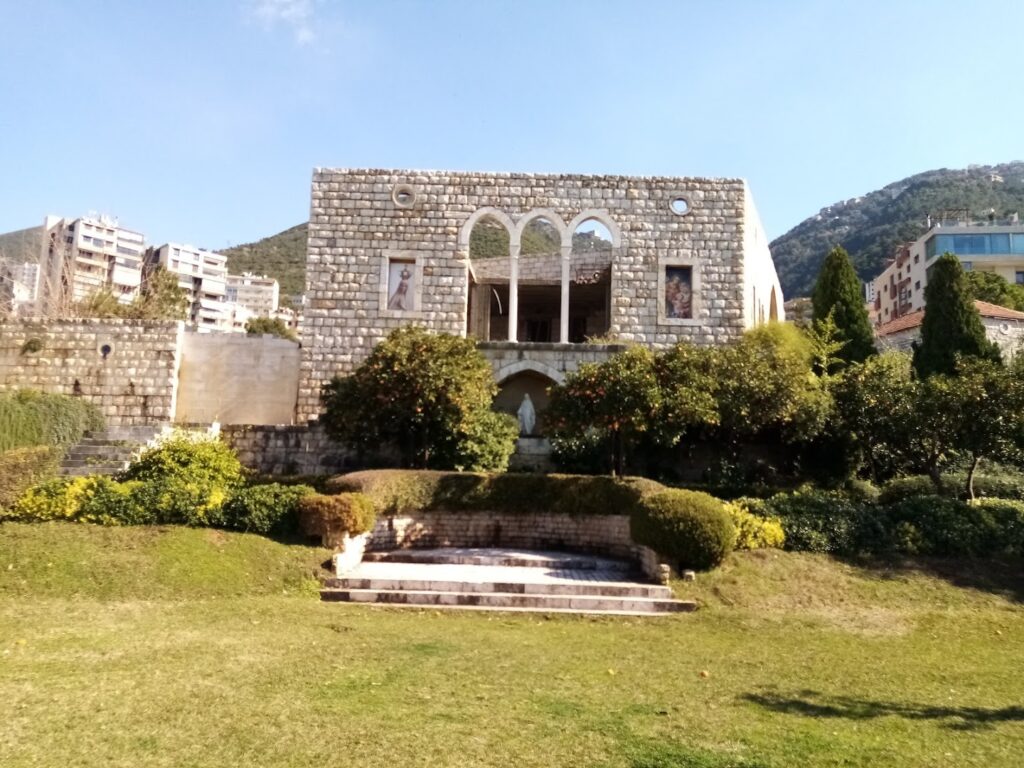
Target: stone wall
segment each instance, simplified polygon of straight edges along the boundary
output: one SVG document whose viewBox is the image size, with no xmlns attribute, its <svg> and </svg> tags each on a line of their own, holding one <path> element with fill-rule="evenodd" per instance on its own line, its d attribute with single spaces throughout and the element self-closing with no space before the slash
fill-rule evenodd
<svg viewBox="0 0 1024 768">
<path fill-rule="evenodd" d="M 379 551 L 400 548 L 471 547 L 505 547 L 538 550 L 557 550 L 585 552 L 634 561 L 654 581 L 665 582 L 668 573 L 653 550 L 635 544 L 631 538 L 629 517 L 624 515 L 575 515 L 550 513 L 518 514 L 483 512 L 422 512 L 414 515 L 380 516 L 370 534 L 367 551 Z"/>
<path fill-rule="evenodd" d="M 234 449 L 243 465 L 262 474 L 279 475 L 330 475 L 353 470 L 356 453 L 331 441 L 322 426 L 315 422 L 307 425 L 279 426 L 226 425 L 221 427 L 221 434 L 226 443 Z"/>
<path fill-rule="evenodd" d="M 108 320 L 89 319 L 56 320 L 0 320 L 0 391 L 28 388 L 51 393 L 80 396 L 99 407 L 109 426 L 132 426 L 164 423 L 171 420 L 175 411 L 182 323 L 168 321 Z"/>
<path fill-rule="evenodd" d="M 555 383 L 563 383 L 565 374 L 577 371 L 581 363 L 602 363 L 615 354 L 626 349 L 625 345 L 534 343 L 527 345 L 510 342 L 480 342 L 477 347 L 492 365 L 496 380 L 499 384 L 517 373 L 531 371 L 545 376 Z"/>
<path fill-rule="evenodd" d="M 472 215 L 491 207 L 513 222 L 539 210 L 564 224 L 588 216 L 599 217 L 622 235 L 612 257 L 610 333 L 624 340 L 665 347 L 683 339 L 702 344 L 721 344 L 736 338 L 745 329 L 743 268 L 744 230 L 757 217 L 746 212 L 749 194 L 742 179 L 721 179 L 316 169 L 313 178 L 307 264 L 307 301 L 301 333 L 304 351 L 299 399 L 299 418 L 316 417 L 321 386 L 337 373 L 350 371 L 394 328 L 414 323 L 439 331 L 464 334 L 467 328 L 468 276 L 468 230 Z M 694 318 L 667 318 L 664 309 L 664 269 L 674 265 L 693 269 Z M 412 280 L 413 307 L 403 310 L 387 308 L 387 259 L 407 260 Z M 669 204 L 682 196 L 690 207 L 684 216 L 674 212 Z"/>
<path fill-rule="evenodd" d="M 986 337 L 1000 348 L 1004 361 L 1012 360 L 1024 347 L 1024 320 L 987 317 L 982 316 L 981 320 L 985 329 Z M 876 343 L 880 350 L 895 350 L 911 352 L 913 343 L 921 340 L 921 326 L 919 324 L 892 333 L 876 336 Z"/>
<path fill-rule="evenodd" d="M 300 352 L 298 343 L 269 335 L 251 336 L 247 334 L 186 332 L 183 337 L 176 421 L 183 423 L 207 423 L 265 425 L 290 424 L 294 423 L 298 386 Z"/>
</svg>

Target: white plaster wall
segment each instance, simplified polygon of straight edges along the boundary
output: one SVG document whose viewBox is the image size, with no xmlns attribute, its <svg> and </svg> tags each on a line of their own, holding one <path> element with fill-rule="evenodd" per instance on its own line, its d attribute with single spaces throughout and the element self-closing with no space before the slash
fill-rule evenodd
<svg viewBox="0 0 1024 768">
<path fill-rule="evenodd" d="M 785 321 L 784 298 L 779 280 L 769 247 L 769 241 L 761 221 L 748 185 L 744 182 L 743 249 L 743 285 L 744 299 L 743 308 L 744 328 L 751 328 L 770 319 L 771 295 L 775 290 L 777 313 L 776 320 Z"/>
<path fill-rule="evenodd" d="M 296 342 L 267 335 L 253 336 L 238 334 L 206 334 L 190 332 L 183 335 L 176 419 L 177 423 L 207 423 L 264 425 L 293 424 L 299 379 L 300 351 Z"/>
</svg>

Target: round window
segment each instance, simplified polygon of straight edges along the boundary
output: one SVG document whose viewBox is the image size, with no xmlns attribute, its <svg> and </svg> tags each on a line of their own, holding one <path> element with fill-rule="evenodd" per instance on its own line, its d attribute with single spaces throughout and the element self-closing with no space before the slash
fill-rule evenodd
<svg viewBox="0 0 1024 768">
<path fill-rule="evenodd" d="M 405 209 L 410 209 L 415 205 L 417 197 L 414 188 L 408 185 L 399 185 L 394 188 L 392 195 L 392 199 L 397 207 Z"/>
<path fill-rule="evenodd" d="M 670 208 L 672 212 L 680 216 L 685 215 L 690 212 L 691 208 L 689 201 L 684 196 L 675 196 L 670 203 Z"/>
</svg>

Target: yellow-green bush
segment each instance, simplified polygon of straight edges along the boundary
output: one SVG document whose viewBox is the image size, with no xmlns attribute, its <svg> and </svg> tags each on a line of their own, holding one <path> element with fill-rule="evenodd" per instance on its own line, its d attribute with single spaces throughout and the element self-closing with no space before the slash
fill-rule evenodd
<svg viewBox="0 0 1024 768">
<path fill-rule="evenodd" d="M 749 550 L 767 548 L 783 548 L 785 541 L 785 535 L 781 522 L 775 518 L 763 518 L 751 513 L 745 505 L 745 499 L 739 499 L 730 503 L 725 503 L 725 509 L 729 515 L 736 530 L 735 550 Z"/>
<path fill-rule="evenodd" d="M 372 529 L 376 519 L 376 513 L 373 502 L 363 493 L 344 493 L 333 495 L 313 494 L 302 496 L 297 503 L 301 531 L 309 536 L 319 536 L 325 546 L 339 547 L 346 535 L 359 535 Z"/>
<path fill-rule="evenodd" d="M 53 479 L 37 484 L 26 491 L 6 515 L 7 519 L 23 521 L 71 521 L 109 525 L 132 524 L 153 522 L 152 514 L 139 495 L 143 484 L 136 482 L 118 482 L 106 476 L 96 475 L 69 479 Z"/>
</svg>

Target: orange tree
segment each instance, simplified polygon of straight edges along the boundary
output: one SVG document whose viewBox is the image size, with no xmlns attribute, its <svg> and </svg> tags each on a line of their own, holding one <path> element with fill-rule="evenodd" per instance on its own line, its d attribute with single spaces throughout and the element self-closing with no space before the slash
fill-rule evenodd
<svg viewBox="0 0 1024 768">
<path fill-rule="evenodd" d="M 330 436 L 341 442 L 374 452 L 388 445 L 396 448 L 405 467 L 481 470 L 504 470 L 514 449 L 518 429 L 514 418 L 490 410 L 497 388 L 490 365 L 471 340 L 448 334 L 432 334 L 420 328 L 406 327 L 393 331 L 350 376 L 334 378 L 323 390 L 324 411 L 321 420 Z"/>
</svg>

